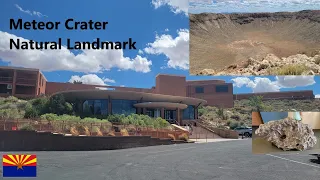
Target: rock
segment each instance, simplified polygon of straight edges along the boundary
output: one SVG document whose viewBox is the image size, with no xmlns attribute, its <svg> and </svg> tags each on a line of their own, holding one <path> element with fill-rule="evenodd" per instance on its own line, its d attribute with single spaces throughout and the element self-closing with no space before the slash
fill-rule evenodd
<svg viewBox="0 0 320 180">
<path fill-rule="evenodd" d="M 214 75 L 215 73 L 216 72 L 212 69 L 204 69 L 197 74 L 202 75 Z"/>
<path fill-rule="evenodd" d="M 255 131 L 256 135 L 264 138 L 279 148 L 283 149 L 284 151 L 291 150 L 298 150 L 303 151 L 312 148 L 317 142 L 317 140 L 312 129 L 308 124 L 304 124 L 300 121 L 294 120 L 290 118 L 284 118 L 286 119 L 271 121 L 265 124 L 261 124 L 257 130 Z"/>
</svg>

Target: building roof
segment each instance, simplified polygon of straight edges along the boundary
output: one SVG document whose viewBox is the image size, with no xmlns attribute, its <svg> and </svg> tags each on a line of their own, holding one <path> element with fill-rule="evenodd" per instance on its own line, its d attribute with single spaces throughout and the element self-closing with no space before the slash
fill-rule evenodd
<svg viewBox="0 0 320 180">
<path fill-rule="evenodd" d="M 163 102 L 142 102 L 144 103 L 140 103 L 134 104 L 135 107 L 144 108 L 160 108 L 175 109 L 179 108 L 180 109 L 185 109 L 189 106 L 188 105 L 179 103 Z"/>
<path fill-rule="evenodd" d="M 197 106 L 200 105 L 204 105 L 208 102 L 206 100 L 194 98 L 178 96 L 167 95 L 150 93 L 138 92 L 129 91 L 107 90 L 93 90 L 89 89 L 91 90 L 80 90 L 64 91 L 53 94 L 53 96 L 59 94 L 63 94 L 65 99 L 68 101 L 72 101 L 77 99 L 81 100 L 94 99 L 108 99 L 109 96 L 112 99 L 134 100 L 136 100 L 146 102 L 156 101 L 159 102 L 164 102 L 177 103 L 189 105 L 193 105 Z"/>
</svg>

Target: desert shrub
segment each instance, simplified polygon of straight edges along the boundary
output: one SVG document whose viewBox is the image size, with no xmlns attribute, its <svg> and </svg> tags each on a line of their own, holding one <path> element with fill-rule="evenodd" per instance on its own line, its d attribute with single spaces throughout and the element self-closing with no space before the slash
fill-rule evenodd
<svg viewBox="0 0 320 180">
<path fill-rule="evenodd" d="M 44 114 L 40 116 L 40 119 L 45 120 L 51 121 L 54 120 L 58 120 L 59 118 L 59 116 L 55 114 L 51 113 L 46 113 L 48 114 Z"/>
<path fill-rule="evenodd" d="M 320 56 L 319 56 L 315 59 L 315 63 L 319 65 L 320 65 Z"/>
<path fill-rule="evenodd" d="M 238 115 L 234 115 L 236 114 L 232 115 L 229 117 L 235 120 L 238 121 L 240 120 L 240 116 Z"/>
<path fill-rule="evenodd" d="M 39 111 L 37 109 L 33 108 L 32 104 L 28 103 L 27 103 L 25 107 L 25 113 L 24 117 L 27 118 L 35 118 L 39 117 Z"/>
<path fill-rule="evenodd" d="M 128 129 L 121 129 L 120 132 L 122 136 L 129 136 L 129 134 L 127 130 Z"/>
<path fill-rule="evenodd" d="M 198 110 L 198 115 L 201 116 L 207 113 L 205 109 L 202 107 L 201 106 Z"/>
<path fill-rule="evenodd" d="M 121 122 L 121 119 L 125 118 L 125 115 L 121 114 L 123 115 L 113 114 L 115 115 L 109 115 L 107 119 L 108 119 L 109 122 L 114 122 L 118 123 Z"/>
<path fill-rule="evenodd" d="M 304 65 L 300 64 L 295 64 L 293 65 L 286 65 L 278 69 L 273 73 L 270 74 L 283 75 L 301 75 L 306 71 L 309 69 Z"/>
<path fill-rule="evenodd" d="M 76 126 L 72 126 L 70 129 L 70 133 L 74 136 L 79 136 L 79 133 Z"/>
<path fill-rule="evenodd" d="M 3 119 L 21 119 L 23 117 L 21 113 L 20 113 L 18 109 L 13 108 L 11 109 L 0 109 L 0 117 Z"/>
<path fill-rule="evenodd" d="M 171 134 L 168 134 L 168 137 L 172 140 L 176 140 L 176 139 L 175 135 Z"/>
<path fill-rule="evenodd" d="M 239 122 L 233 121 L 232 121 L 229 126 L 231 128 L 229 129 L 234 129 L 238 127 L 239 127 Z"/>
<path fill-rule="evenodd" d="M 13 96 L 10 96 L 4 99 L 4 103 L 15 103 L 19 102 L 19 99 Z"/>
<path fill-rule="evenodd" d="M 99 136 L 103 136 L 103 134 L 100 129 L 100 128 L 95 126 L 94 128 L 93 126 L 92 132 L 97 133 L 96 135 Z"/>
<path fill-rule="evenodd" d="M 232 121 L 231 120 L 227 120 L 226 123 L 227 126 L 231 126 L 230 125 Z"/>
<path fill-rule="evenodd" d="M 39 115 L 40 115 L 44 114 L 48 112 L 48 101 L 49 101 L 47 97 L 42 97 L 34 99 L 33 99 L 28 102 L 33 105 L 32 106 L 32 107 L 37 110 Z"/>
<path fill-rule="evenodd" d="M 179 135 L 178 139 L 179 137 L 179 141 L 180 140 L 188 141 L 189 140 L 189 136 L 185 133 L 181 133 L 183 134 Z"/>
<path fill-rule="evenodd" d="M 30 124 L 24 124 L 19 127 L 18 128 L 19 130 L 24 131 L 33 131 L 36 129 Z"/>
</svg>

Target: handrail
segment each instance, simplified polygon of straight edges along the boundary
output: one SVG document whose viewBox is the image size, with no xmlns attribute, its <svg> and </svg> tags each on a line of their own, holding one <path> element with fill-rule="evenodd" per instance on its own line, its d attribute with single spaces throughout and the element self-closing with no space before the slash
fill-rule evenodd
<svg viewBox="0 0 320 180">
<path fill-rule="evenodd" d="M 203 124 L 199 122 L 196 120 L 193 121 L 198 124 L 203 128 L 213 133 L 217 133 L 215 131 L 207 127 Z"/>
</svg>

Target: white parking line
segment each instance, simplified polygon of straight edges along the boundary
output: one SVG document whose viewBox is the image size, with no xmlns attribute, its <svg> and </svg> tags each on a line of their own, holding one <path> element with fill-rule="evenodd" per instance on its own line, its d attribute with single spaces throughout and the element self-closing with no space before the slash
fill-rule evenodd
<svg viewBox="0 0 320 180">
<path fill-rule="evenodd" d="M 318 166 L 314 165 L 301 162 L 289 159 L 277 156 L 269 154 L 266 154 L 266 155 L 274 157 L 280 159 L 292 162 L 300 164 L 309 166 L 313 167 L 318 168 L 320 169 L 320 166 Z"/>
</svg>

